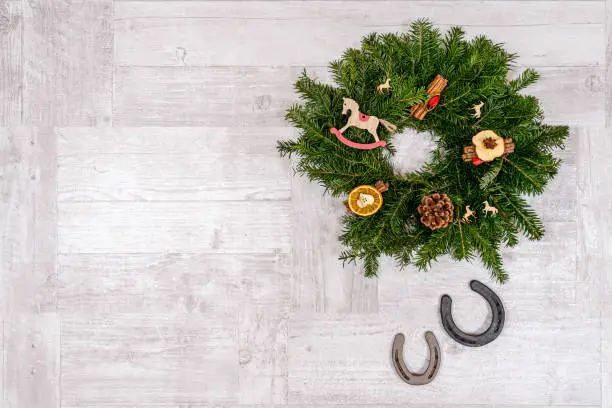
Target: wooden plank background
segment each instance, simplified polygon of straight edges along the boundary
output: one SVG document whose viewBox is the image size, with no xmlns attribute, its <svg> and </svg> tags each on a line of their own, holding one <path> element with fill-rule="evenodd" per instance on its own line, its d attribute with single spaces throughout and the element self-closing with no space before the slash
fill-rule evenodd
<svg viewBox="0 0 612 408">
<path fill-rule="evenodd" d="M 174 408 L 290 406 L 305 407 L 524 408 L 612 408 L 612 382 L 611 171 L 612 135 L 610 131 L 612 0 L 552 1 L 492 0 L 338 1 L 0 0 L 0 407 L 5 408 Z M 520 55 L 514 74 L 529 66 L 538 69 L 543 79 L 527 91 L 541 99 L 548 123 L 570 124 L 571 134 L 560 173 L 543 196 L 530 199 L 544 220 L 548 235 L 540 242 L 525 242 L 503 254 L 512 279 L 506 286 L 493 285 L 503 298 L 508 314 L 502 337 L 483 349 L 469 349 L 451 341 L 441 328 L 438 315 L 439 296 L 452 294 L 456 319 L 467 331 L 481 328 L 488 318 L 485 302 L 468 289 L 469 279 L 489 280 L 481 266 L 442 260 L 428 273 L 397 269 L 389 259 L 383 259 L 380 279 L 363 279 L 358 268 L 338 262 L 341 201 L 322 195 L 322 188 L 294 175 L 289 160 L 277 157 L 275 140 L 297 134 L 284 120 L 285 109 L 296 100 L 292 85 L 303 68 L 323 81 L 331 80 L 326 64 L 369 32 L 404 31 L 413 18 L 428 17 L 442 28 L 462 24 L 469 35 L 484 33 Z M 387 358 L 394 333 L 405 333 L 407 364 L 417 370 L 428 356 L 422 333 L 434 330 L 443 350 L 442 369 L 433 384 L 410 388 L 396 377 Z M 411 171 L 422 165 L 432 144 L 425 135 L 410 132 L 397 136 L 396 168 Z"/>
</svg>

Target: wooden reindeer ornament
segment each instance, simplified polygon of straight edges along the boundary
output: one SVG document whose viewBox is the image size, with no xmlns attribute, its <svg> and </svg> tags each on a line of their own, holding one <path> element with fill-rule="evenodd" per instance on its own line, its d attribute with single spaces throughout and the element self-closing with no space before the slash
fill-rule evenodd
<svg viewBox="0 0 612 408">
<path fill-rule="evenodd" d="M 473 106 L 472 108 L 475 112 L 472 116 L 475 118 L 480 118 L 481 116 L 481 110 L 484 105 L 484 102 L 481 101 L 479 104 Z"/>
<path fill-rule="evenodd" d="M 382 147 L 386 146 L 386 142 L 384 140 L 380 140 L 377 134 L 377 129 L 379 124 L 382 124 L 389 132 L 393 133 L 398 129 L 395 125 L 383 119 L 380 119 L 374 116 L 369 116 L 359 112 L 359 105 L 353 100 L 349 98 L 343 98 L 343 107 L 342 114 L 345 115 L 350 111 L 351 113 L 345 126 L 339 130 L 333 127 L 330 131 L 344 144 L 350 147 L 363 150 L 369 150 L 378 147 Z M 357 143 L 345 138 L 342 133 L 350 127 L 355 127 L 367 130 L 374 138 L 376 142 L 368 144 Z"/>
</svg>

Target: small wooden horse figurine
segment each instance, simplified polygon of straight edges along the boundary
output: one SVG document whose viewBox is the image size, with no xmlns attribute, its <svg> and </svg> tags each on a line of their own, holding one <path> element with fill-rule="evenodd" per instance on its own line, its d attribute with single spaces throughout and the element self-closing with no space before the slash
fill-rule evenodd
<svg viewBox="0 0 612 408">
<path fill-rule="evenodd" d="M 397 127 L 391 123 L 383 119 L 380 119 L 374 116 L 369 116 L 359 112 L 359 105 L 353 100 L 349 98 L 343 98 L 343 107 L 342 114 L 346 115 L 349 110 L 351 113 L 346 125 L 339 130 L 333 128 L 330 130 L 340 141 L 346 145 L 357 149 L 368 150 L 373 148 L 386 146 L 386 142 L 383 140 L 379 140 L 377 133 L 378 124 L 381 123 L 389 132 L 394 133 L 397 129 Z M 357 143 L 349 140 L 344 137 L 343 132 L 350 127 L 355 127 L 366 130 L 373 136 L 376 141 L 375 143 L 365 144 Z"/>
<path fill-rule="evenodd" d="M 462 219 L 463 222 L 469 223 L 470 221 L 470 217 L 475 217 L 475 213 L 471 210 L 470 205 L 466 206 L 466 211 Z"/>
<path fill-rule="evenodd" d="M 377 92 L 378 94 L 382 94 L 384 89 L 389 90 L 390 90 L 391 86 L 390 85 L 390 78 L 387 78 L 385 82 L 376 86 Z"/>
<path fill-rule="evenodd" d="M 490 213 L 496 214 L 498 213 L 498 209 L 495 207 L 491 206 L 488 202 L 489 201 L 484 201 L 483 204 L 485 205 L 484 212 L 487 213 L 492 212 Z"/>
</svg>

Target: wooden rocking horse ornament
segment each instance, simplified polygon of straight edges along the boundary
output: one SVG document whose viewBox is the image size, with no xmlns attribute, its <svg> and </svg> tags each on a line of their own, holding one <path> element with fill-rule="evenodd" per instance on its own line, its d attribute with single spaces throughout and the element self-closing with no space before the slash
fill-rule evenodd
<svg viewBox="0 0 612 408">
<path fill-rule="evenodd" d="M 397 127 L 391 123 L 383 119 L 380 119 L 374 116 L 369 116 L 359 112 L 359 106 L 357 102 L 349 98 L 343 98 L 343 107 L 342 114 L 346 115 L 350 110 L 351 114 L 345 126 L 339 130 L 333 127 L 330 131 L 344 144 L 350 147 L 363 150 L 369 150 L 378 147 L 382 147 L 386 146 L 386 142 L 384 140 L 380 140 L 377 134 L 377 129 L 379 124 L 382 124 L 389 132 L 394 133 L 397 129 Z M 374 138 L 376 142 L 375 143 L 365 144 L 354 142 L 344 137 L 343 132 L 350 127 L 354 127 L 367 130 Z"/>
</svg>

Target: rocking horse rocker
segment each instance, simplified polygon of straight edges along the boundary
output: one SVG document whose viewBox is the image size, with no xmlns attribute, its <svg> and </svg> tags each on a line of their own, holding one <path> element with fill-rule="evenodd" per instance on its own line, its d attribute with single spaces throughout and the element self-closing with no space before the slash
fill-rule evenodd
<svg viewBox="0 0 612 408">
<path fill-rule="evenodd" d="M 369 116 L 359 112 L 359 106 L 356 101 L 349 98 L 343 98 L 343 107 L 342 114 L 346 115 L 349 110 L 351 114 L 345 126 L 339 130 L 333 127 L 330 131 L 344 144 L 350 147 L 363 150 L 368 150 L 386 146 L 386 142 L 384 140 L 380 140 L 377 134 L 377 129 L 379 124 L 382 124 L 389 132 L 394 133 L 397 129 L 397 127 L 391 123 L 383 119 L 380 119 L 374 116 Z M 376 142 L 368 144 L 354 142 L 344 137 L 343 132 L 350 127 L 354 127 L 367 130 L 374 138 Z"/>
</svg>

